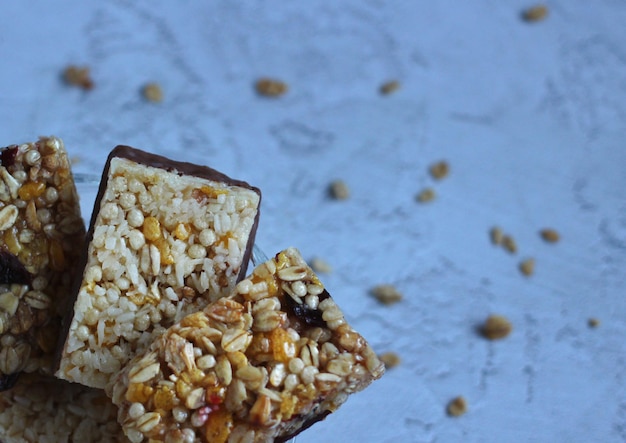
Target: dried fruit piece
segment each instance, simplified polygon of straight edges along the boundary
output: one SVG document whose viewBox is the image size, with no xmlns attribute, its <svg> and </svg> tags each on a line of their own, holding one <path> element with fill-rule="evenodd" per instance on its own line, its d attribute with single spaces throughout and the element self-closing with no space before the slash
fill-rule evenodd
<svg viewBox="0 0 626 443">
<path fill-rule="evenodd" d="M 499 315 L 490 315 L 482 326 L 480 330 L 482 335 L 489 340 L 493 340 L 502 339 L 506 337 L 511 333 L 512 329 L 512 325 L 506 317 Z"/>
<path fill-rule="evenodd" d="M 520 272 L 525 276 L 530 276 L 534 273 L 535 265 L 535 261 L 532 257 L 527 259 L 523 260 L 519 265 Z"/>
<path fill-rule="evenodd" d="M 451 400 L 448 404 L 446 410 L 448 415 L 452 417 L 457 417 L 462 415 L 467 412 L 467 403 L 464 397 L 458 396 Z"/>
<path fill-rule="evenodd" d="M 436 180 L 440 180 L 447 177 L 449 174 L 449 166 L 447 162 L 442 160 L 431 165 L 429 168 L 430 175 Z"/>
<path fill-rule="evenodd" d="M 76 86 L 80 87 L 86 90 L 91 90 L 94 86 L 93 80 L 91 79 L 89 67 L 81 67 L 70 65 L 64 71 L 63 75 L 65 80 L 69 85 Z"/>
<path fill-rule="evenodd" d="M 540 231 L 540 235 L 544 241 L 548 242 L 549 243 L 556 243 L 560 240 L 560 236 L 558 232 L 554 229 L 550 228 L 545 228 Z"/>
<path fill-rule="evenodd" d="M 284 82 L 280 80 L 269 78 L 260 78 L 256 83 L 255 87 L 258 94 L 268 97 L 278 97 L 284 95 L 288 89 L 288 85 Z"/>
<path fill-rule="evenodd" d="M 380 86 L 380 93 L 383 95 L 389 95 L 395 92 L 400 89 L 400 85 L 399 81 L 395 80 L 391 80 L 384 83 Z"/>
<path fill-rule="evenodd" d="M 372 293 L 375 298 L 382 303 L 386 305 L 390 305 L 398 302 L 402 300 L 403 296 L 393 285 L 389 284 L 376 285 L 372 290 Z"/>
</svg>

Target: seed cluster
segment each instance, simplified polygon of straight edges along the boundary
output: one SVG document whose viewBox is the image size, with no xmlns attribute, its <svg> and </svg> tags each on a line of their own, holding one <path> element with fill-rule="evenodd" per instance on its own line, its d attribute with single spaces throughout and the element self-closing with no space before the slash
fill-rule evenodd
<svg viewBox="0 0 626 443">
<path fill-rule="evenodd" d="M 0 379 L 24 370 L 28 372 L 39 370 L 50 373 L 61 319 L 67 306 L 71 283 L 74 276 L 73 266 L 84 242 L 85 229 L 78 202 L 78 198 L 70 170 L 70 164 L 62 141 L 56 137 L 42 138 L 37 142 L 10 146 L 0 150 L 0 255 Z"/>
<path fill-rule="evenodd" d="M 117 373 L 135 353 L 146 349 L 163 330 L 190 313 L 201 310 L 210 301 L 228 295 L 241 277 L 247 263 L 243 263 L 260 201 L 260 195 L 253 190 L 140 164 L 122 157 L 113 157 L 110 162 L 106 186 L 95 221 L 81 286 L 74 307 L 74 311 L 57 376 L 65 380 L 82 383 L 87 386 L 103 388 L 111 376 Z"/>
<path fill-rule="evenodd" d="M 165 332 L 145 353 L 134 358 L 106 389 L 120 409 L 118 418 L 131 442 L 157 441 L 174 442 L 226 442 L 255 443 L 286 439 L 298 432 L 303 425 L 322 419 L 341 405 L 351 393 L 361 390 L 384 373 L 384 366 L 364 339 L 348 325 L 341 311 L 296 249 L 288 249 L 255 269 L 252 275 L 240 282 L 232 296 L 215 301 L 202 311 L 188 316 Z"/>
</svg>

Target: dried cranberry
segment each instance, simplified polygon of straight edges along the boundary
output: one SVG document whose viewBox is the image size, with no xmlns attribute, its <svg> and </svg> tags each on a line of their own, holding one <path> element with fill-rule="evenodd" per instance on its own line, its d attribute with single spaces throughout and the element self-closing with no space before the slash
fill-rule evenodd
<svg viewBox="0 0 626 443">
<path fill-rule="evenodd" d="M 287 295 L 285 298 L 287 307 L 292 311 L 296 318 L 304 322 L 306 325 L 314 327 L 326 327 L 326 323 L 323 319 L 321 310 L 311 308 L 304 303 L 298 303 L 291 297 Z M 319 295 L 319 301 L 329 298 L 330 294 L 325 290 Z"/>
<path fill-rule="evenodd" d="M 0 250 L 0 284 L 10 284 L 14 283 L 21 284 L 29 284 L 32 280 L 32 276 L 26 269 L 16 256 L 5 250 Z"/>
<path fill-rule="evenodd" d="M 16 157 L 18 152 L 18 146 L 14 145 L 5 148 L 1 150 L 0 157 L 0 165 L 7 167 L 12 166 L 15 162 Z"/>
</svg>

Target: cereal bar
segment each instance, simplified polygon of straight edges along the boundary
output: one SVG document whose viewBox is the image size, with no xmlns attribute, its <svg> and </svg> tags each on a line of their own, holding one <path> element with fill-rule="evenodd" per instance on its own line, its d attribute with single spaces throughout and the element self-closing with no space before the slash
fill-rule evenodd
<svg viewBox="0 0 626 443">
<path fill-rule="evenodd" d="M 128 441 L 116 419 L 117 409 L 106 396 L 103 391 L 90 388 L 56 379 L 35 374 L 25 374 L 20 379 L 19 384 L 9 391 L 0 393 L 0 440 L 4 443 L 57 443 L 61 442 L 100 443 L 124 443 Z"/>
<path fill-rule="evenodd" d="M 60 329 L 62 315 L 68 306 L 70 289 L 75 275 L 77 258 L 84 242 L 85 228 L 81 215 L 77 194 L 70 168 L 70 163 L 62 141 L 55 137 L 42 137 L 36 142 L 10 146 L 0 149 L 0 390 L 11 388 L 20 372 L 44 371 L 51 374 L 57 335 Z"/>
<path fill-rule="evenodd" d="M 361 390 L 383 375 L 384 366 L 364 338 L 347 323 L 342 312 L 295 248 L 289 248 L 257 267 L 250 276 L 240 282 L 231 296 L 213 302 L 202 311 L 189 315 L 166 331 L 143 355 L 137 355 L 107 387 L 107 392 L 119 409 L 118 419 L 131 442 L 176 442 L 247 443 L 284 442 L 334 411 L 353 393 Z"/>
<path fill-rule="evenodd" d="M 135 353 L 143 351 L 168 327 L 186 315 L 201 310 L 212 300 L 228 295 L 244 276 L 252 248 L 259 215 L 260 191 L 243 182 L 234 180 L 210 168 L 171 160 L 125 146 L 118 146 L 109 154 L 94 209 L 87 238 L 89 244 L 82 259 L 82 279 L 75 291 L 76 299 L 68 318 L 56 374 L 59 378 L 102 389 L 111 376 L 117 373 Z"/>
</svg>

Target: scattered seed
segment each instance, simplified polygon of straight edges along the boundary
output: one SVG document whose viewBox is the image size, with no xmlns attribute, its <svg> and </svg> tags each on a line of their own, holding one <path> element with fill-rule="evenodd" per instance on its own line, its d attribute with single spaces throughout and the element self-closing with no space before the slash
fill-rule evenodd
<svg viewBox="0 0 626 443">
<path fill-rule="evenodd" d="M 393 352 L 386 352 L 380 355 L 379 354 L 379 359 L 384 363 L 385 367 L 389 369 L 393 368 L 397 366 L 401 363 L 401 359 L 399 355 L 397 353 Z"/>
<path fill-rule="evenodd" d="M 321 258 L 317 257 L 316 257 L 312 259 L 310 264 L 313 270 L 317 273 L 328 273 L 332 272 L 332 268 L 330 264 Z"/>
<path fill-rule="evenodd" d="M 66 82 L 70 85 L 80 87 L 86 90 L 90 90 L 95 86 L 90 76 L 90 71 L 89 67 L 78 67 L 73 65 L 69 65 L 64 71 L 63 76 Z"/>
<path fill-rule="evenodd" d="M 158 83 L 151 82 L 146 84 L 143 88 L 142 92 L 145 99 L 151 102 L 156 102 L 154 103 L 162 102 L 163 98 L 163 91 Z"/>
<path fill-rule="evenodd" d="M 350 195 L 350 191 L 347 185 L 344 181 L 340 180 L 336 180 L 331 183 L 329 189 L 330 195 L 334 198 L 338 200 L 344 200 L 348 199 Z"/>
<path fill-rule="evenodd" d="M 535 264 L 535 260 L 532 258 L 528 258 L 519 263 L 519 268 L 521 273 L 526 276 L 531 276 L 534 272 Z"/>
<path fill-rule="evenodd" d="M 449 174 L 449 164 L 445 161 L 439 161 L 439 162 L 432 164 L 429 169 L 430 174 L 434 180 L 439 180 L 446 178 Z"/>
<path fill-rule="evenodd" d="M 452 417 L 457 417 L 462 415 L 467 412 L 467 403 L 464 397 L 458 396 L 451 400 L 448 404 L 446 410 L 448 415 Z"/>
<path fill-rule="evenodd" d="M 388 95 L 393 93 L 397 91 L 400 87 L 400 83 L 396 80 L 391 80 L 393 81 L 388 81 L 384 83 L 381 85 L 379 90 L 382 95 Z"/>
<path fill-rule="evenodd" d="M 431 188 L 426 188 L 421 191 L 421 192 L 417 194 L 416 198 L 418 202 L 423 203 L 425 203 L 430 202 L 434 200 L 436 196 L 435 191 Z"/>
<path fill-rule="evenodd" d="M 502 230 L 498 227 L 496 226 L 490 229 L 490 236 L 491 242 L 495 245 L 501 245 L 503 242 L 504 236 Z"/>
<path fill-rule="evenodd" d="M 502 238 L 501 242 L 504 249 L 513 254 L 517 253 L 517 246 L 516 242 L 512 236 L 508 235 L 504 235 Z"/>
<path fill-rule="evenodd" d="M 390 305 L 398 302 L 402 300 L 403 296 L 393 285 L 387 284 L 383 284 L 373 287 L 372 292 L 373 296 L 377 298 L 379 302 L 380 302 L 386 305 Z"/>
<path fill-rule="evenodd" d="M 286 93 L 288 89 L 288 85 L 284 82 L 280 80 L 268 78 L 260 78 L 256 83 L 255 87 L 258 94 L 263 96 L 270 97 L 277 97 L 281 96 Z"/>
<path fill-rule="evenodd" d="M 592 328 L 595 328 L 599 326 L 600 324 L 600 320 L 596 318 L 590 318 L 588 321 L 588 326 Z"/>
<path fill-rule="evenodd" d="M 512 325 L 506 317 L 499 315 L 490 315 L 482 326 L 480 331 L 482 335 L 486 338 L 490 340 L 495 340 L 502 339 L 506 337 L 511 333 L 512 329 Z"/>
<path fill-rule="evenodd" d="M 546 228 L 542 230 L 541 229 L 540 234 L 544 241 L 548 242 L 549 243 L 555 243 L 559 241 L 560 237 L 559 233 L 555 230 L 550 228 Z"/>
<path fill-rule="evenodd" d="M 539 4 L 528 8 L 522 12 L 522 18 L 527 22 L 537 22 L 543 20 L 547 17 L 548 13 L 548 8 L 544 5 Z"/>
</svg>

